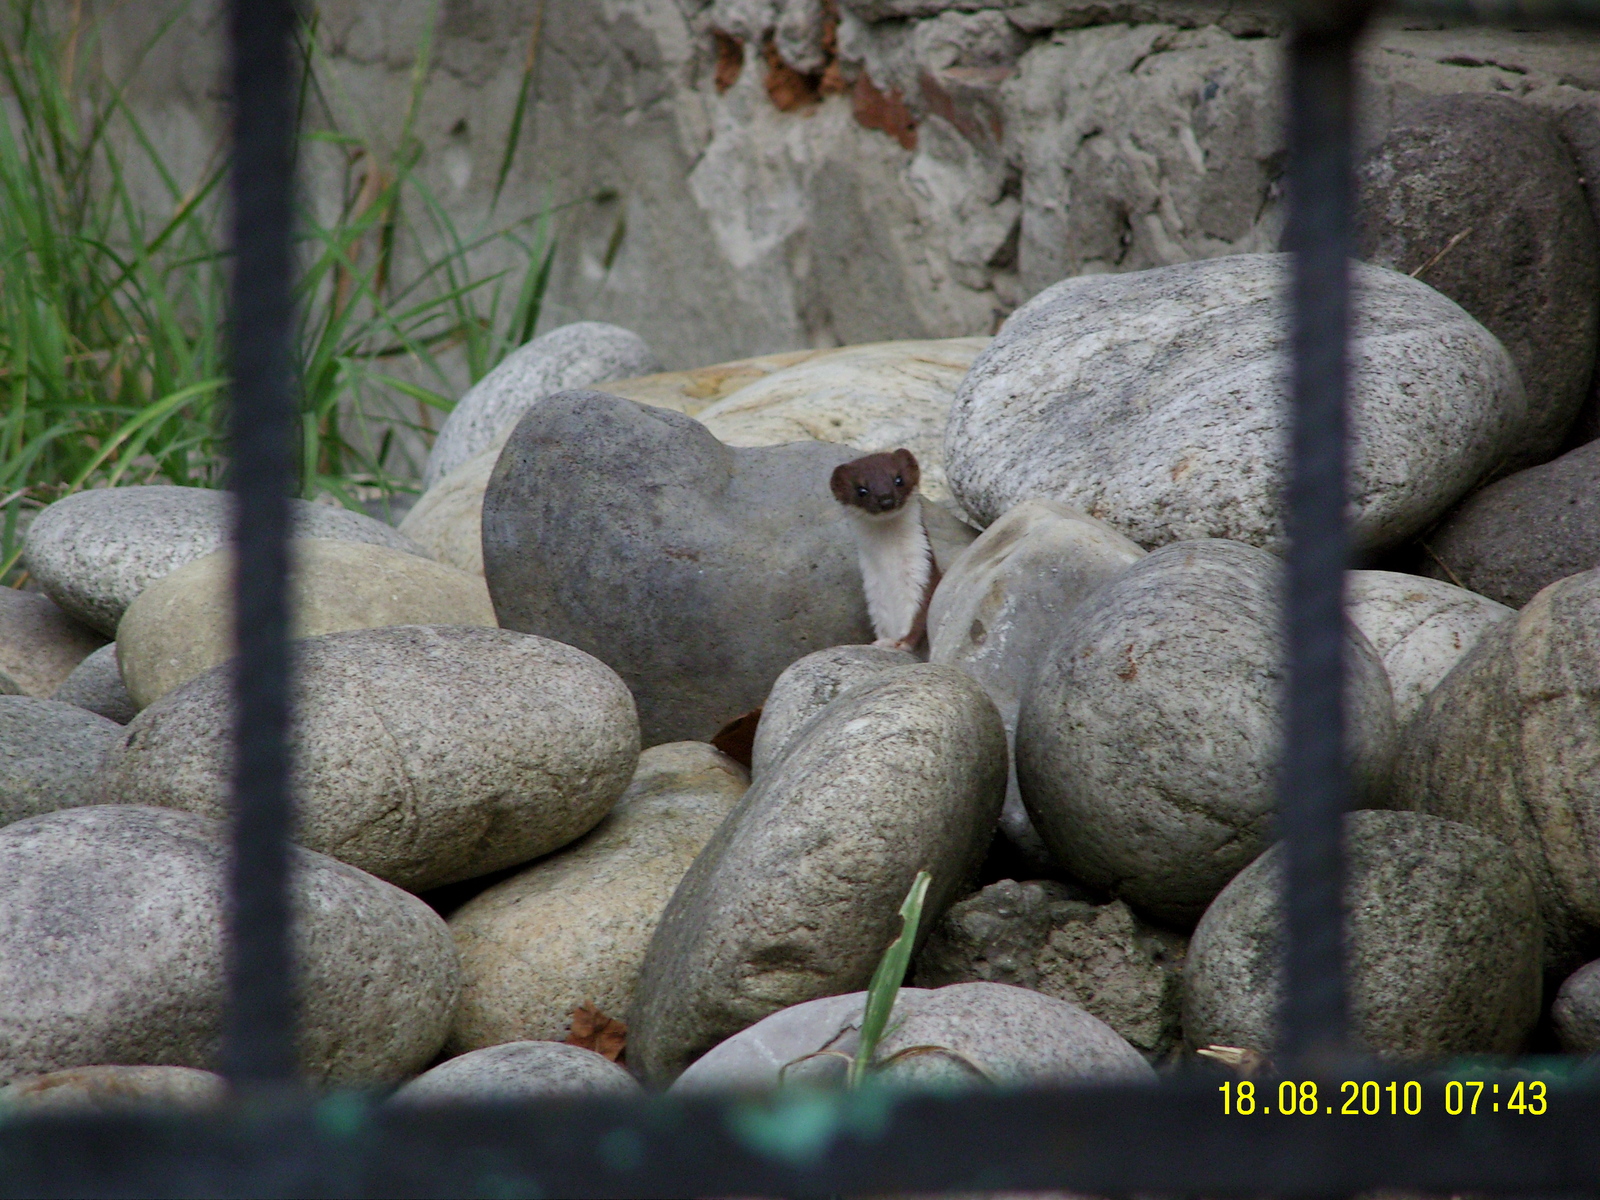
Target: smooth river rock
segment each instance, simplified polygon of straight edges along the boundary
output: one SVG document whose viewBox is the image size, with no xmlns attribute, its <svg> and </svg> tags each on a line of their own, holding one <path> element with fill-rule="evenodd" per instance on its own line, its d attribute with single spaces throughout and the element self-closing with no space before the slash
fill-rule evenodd
<svg viewBox="0 0 1600 1200">
<path fill-rule="evenodd" d="M 847 689 L 889 671 L 917 664 L 918 658 L 908 651 L 864 645 L 848 645 L 817 651 L 794 662 L 777 678 L 763 705 L 752 748 L 751 777 L 757 779 L 776 767 L 807 723 Z"/>
<path fill-rule="evenodd" d="M 937 502 L 950 499 L 945 479 L 943 440 L 953 396 L 976 356 L 989 344 L 989 338 L 954 338 L 923 341 L 899 341 L 844 347 L 774 373 L 735 392 L 697 414 L 699 420 L 725 444 L 748 447 L 811 440 L 842 443 L 865 453 L 907 448 L 917 456 L 922 473 L 920 490 Z"/>
<path fill-rule="evenodd" d="M 0 673 L 15 682 L 19 694 L 48 699 L 80 662 L 104 644 L 105 636 L 69 616 L 46 595 L 0 586 Z"/>
<path fill-rule="evenodd" d="M 660 372 L 662 363 L 641 337 L 625 329 L 599 322 L 585 321 L 561 326 L 535 338 L 514 351 L 463 395 L 439 430 L 423 472 L 423 487 L 430 488 L 472 457 L 488 448 L 505 428 L 515 424 L 522 414 L 544 397 L 560 391 Z"/>
<path fill-rule="evenodd" d="M 572 1011 L 589 1003 L 607 1015 L 629 1022 L 639 970 L 660 915 L 685 871 L 749 786 L 745 769 L 707 744 L 687 742 L 655 746 L 642 753 L 631 784 L 607 817 L 581 840 L 485 890 L 453 913 L 448 921 L 462 959 L 464 986 L 449 1044 L 455 1053 L 530 1039 L 542 1043 L 564 1039 Z"/>
<path fill-rule="evenodd" d="M 1360 196 L 1356 254 L 1364 260 L 1415 276 L 1462 306 L 1503 344 L 1516 364 L 1527 393 L 1530 423 L 1511 454 L 1511 468 L 1543 461 L 1556 451 L 1588 394 L 1600 314 L 1600 240 L 1574 157 L 1547 112 L 1511 96 L 1488 94 L 1408 95 L 1402 90 L 1380 138 L 1358 165 Z"/>
<path fill-rule="evenodd" d="M 1288 434 L 1287 255 L 1235 255 L 1138 272 L 1066 278 L 1019 307 L 973 366 L 955 399 L 946 438 L 946 467 L 953 496 L 984 526 L 1023 499 L 1042 496 L 1075 506 L 1149 549 L 1178 539 L 1225 538 L 1279 551 L 1285 546 L 1280 507 Z M 1356 312 L 1351 349 L 1351 518 L 1355 544 L 1368 550 L 1392 546 L 1423 530 L 1515 449 L 1528 432 L 1527 406 L 1514 364 L 1500 343 L 1456 304 L 1415 279 L 1381 268 L 1355 263 Z"/>
<path fill-rule="evenodd" d="M 1537 885 L 1546 931 L 1546 959 L 1551 971 L 1566 973 L 1600 952 L 1600 771 L 1600 610 L 1600 569 L 1561 580 L 1540 592 L 1515 617 L 1494 625 L 1433 692 L 1406 731 L 1395 775 L 1395 805 L 1470 824 L 1511 847 Z"/>
<path fill-rule="evenodd" d="M 72 1068 L 14 1079 L 0 1088 L 0 1112 L 73 1112 L 115 1110 L 145 1104 L 184 1108 L 203 1108 L 223 1101 L 228 1090 L 224 1078 L 213 1072 L 185 1066 L 96 1065 Z"/>
<path fill-rule="evenodd" d="M 1029 989 L 988 982 L 972 982 L 931 989 L 902 988 L 875 1058 L 882 1079 L 900 1084 L 943 1087 L 989 1083 L 1005 1086 L 1045 1086 L 1073 1081 L 1153 1082 L 1153 1071 L 1135 1049 L 1107 1025 L 1073 1003 Z M 838 1086 L 842 1081 L 846 1063 L 832 1054 L 806 1059 L 825 1050 L 855 1056 L 866 995 L 865 991 L 822 998 L 783 1009 L 716 1046 L 680 1076 L 672 1092 L 766 1091 L 788 1082 Z M 936 1047 L 945 1053 L 920 1052 L 895 1059 L 895 1055 L 914 1047 Z"/>
<path fill-rule="evenodd" d="M 65 702 L 19 696 L 0 696 L 0 826 L 57 810 L 100 803 L 98 772 L 104 755 L 120 737 L 123 729 L 113 721 Z"/>
<path fill-rule="evenodd" d="M 224 895 L 228 855 L 225 826 L 187 813 L 129 805 L 78 808 L 26 820 L 0 830 L 0 1078 L 106 1064 L 216 1066 L 225 988 L 223 947 Z M 294 850 L 293 900 L 298 930 L 300 1061 L 306 1080 L 321 1086 L 370 1084 L 402 1077 L 423 1068 L 442 1047 L 459 986 L 455 951 L 444 922 L 421 901 L 363 872 L 313 851 Z"/>
<path fill-rule="evenodd" d="M 987 849 L 1005 790 L 1004 726 L 981 687 L 955 668 L 918 663 L 849 689 L 807 726 L 776 769 L 756 782 L 701 852 L 668 903 L 647 954 L 629 1024 L 628 1066 L 649 1085 L 665 1085 L 708 1048 L 782 1007 L 866 986 L 884 949 L 900 931 L 899 907 L 920 869 L 933 875 L 924 910 L 924 931 L 964 889 Z"/>
<path fill-rule="evenodd" d="M 161 486 L 133 486 L 82 491 L 63 498 L 40 512 L 28 529 L 23 562 L 47 594 L 69 614 L 107 635 L 114 635 L 123 612 L 146 587 L 181 566 L 219 550 L 231 537 L 230 495 L 213 489 Z M 294 535 L 370 543 L 414 554 L 421 549 L 389 525 L 346 509 L 291 499 Z"/>
<path fill-rule="evenodd" d="M 128 724 L 139 711 L 122 678 L 115 642 L 102 647 L 84 659 L 63 682 L 52 698 L 85 709 L 122 725 Z"/>
<path fill-rule="evenodd" d="M 297 648 L 294 788 L 298 799 L 297 841 L 414 891 L 435 887 L 534 859 L 576 839 L 600 821 L 629 784 L 640 748 L 632 701 L 621 681 L 594 658 L 569 646 L 509 631 L 459 626 L 395 626 L 305 638 Z M 220 819 L 228 810 L 231 739 L 231 666 L 224 665 L 196 678 L 140 713 L 109 754 L 100 780 L 107 801 L 170 806 Z"/>
<path fill-rule="evenodd" d="M 814 649 L 873 640 L 849 520 L 827 487 L 833 467 L 856 456 L 850 448 L 816 442 L 761 448 L 725 447 L 693 418 L 593 392 L 567 392 L 548 398 L 522 418 L 500 458 L 484 498 L 483 529 L 486 580 L 501 626 L 566 642 L 594 655 L 619 673 L 637 699 L 644 744 L 709 739 L 723 724 L 759 705 L 783 668 Z"/>
<path fill-rule="evenodd" d="M 638 1095 L 642 1089 L 627 1071 L 594 1051 L 553 1041 L 525 1040 L 490 1046 L 449 1059 L 401 1087 L 389 1102 L 400 1107 L 454 1102 L 529 1099 L 555 1096 Z"/>
<path fill-rule="evenodd" d="M 481 516 L 484 493 L 495 465 L 513 426 L 508 425 L 483 449 L 431 484 L 398 525 L 400 530 L 436 560 L 475 574 L 483 575 Z M 807 350 L 756 357 L 683 371 L 669 372 L 604 383 L 603 392 L 640 403 L 695 415 L 732 392 L 800 362 L 833 352 L 822 350 Z"/>
<path fill-rule="evenodd" d="M 1018 882 L 1006 878 L 953 905 L 936 925 L 914 964 L 914 982 L 926 988 L 981 980 L 1024 987 L 1072 1002 L 1109 1025 L 1154 1063 L 1166 1057 L 1182 1039 L 1179 1018 L 1181 972 L 1188 939 L 1141 922 L 1121 900 L 1098 905 L 1074 897 L 1072 888 L 1055 880 Z"/>
<path fill-rule="evenodd" d="M 1490 627 L 1515 615 L 1515 611 L 1484 596 L 1437 580 L 1389 571 L 1355 570 L 1347 574 L 1347 609 L 1349 618 L 1371 643 L 1383 662 L 1394 697 L 1397 722 L 1403 726 L 1422 709 L 1425 698 Z"/>
<path fill-rule="evenodd" d="M 1035 499 L 1020 503 L 991 524 L 941 579 L 928 610 L 929 660 L 963 668 L 985 686 L 1004 720 L 1013 761 L 1000 828 L 1027 861 L 1041 873 L 1051 871 L 1051 856 L 1029 818 L 1016 781 L 1014 739 L 1020 703 L 1035 670 L 1073 608 L 1105 582 L 1145 555 L 1145 550 L 1101 522 L 1054 500 Z"/>
<path fill-rule="evenodd" d="M 437 562 L 381 546 L 304 537 L 293 543 L 290 582 L 291 636 L 300 638 L 350 630 L 402 625 L 454 625 L 495 627 L 495 615 L 482 579 Z M 128 608 L 118 626 L 117 646 L 122 676 L 135 703 L 141 708 L 234 655 L 234 553 L 228 548 L 189 563 L 150 585 Z"/>
<path fill-rule="evenodd" d="M 1429 535 L 1423 569 L 1430 576 L 1464 586 L 1518 610 L 1540 590 L 1557 580 L 1600 566 L 1600 443 L 1597 439 L 1556 459 L 1503 478 L 1469 497 Z"/>
<path fill-rule="evenodd" d="M 1600 1052 L 1600 959 L 1582 967 L 1563 982 L 1557 994 L 1552 1010 L 1553 1023 L 1562 1048 L 1566 1053 L 1591 1055 Z"/>
<path fill-rule="evenodd" d="M 1353 812 L 1345 818 L 1348 978 L 1353 1033 L 1367 1049 L 1381 1056 L 1428 1060 L 1469 1053 L 1513 1053 L 1520 1050 L 1539 1018 L 1541 989 L 1540 927 L 1533 884 L 1504 845 L 1466 826 L 1416 812 Z M 1191 941 L 1184 976 L 1183 1027 L 1190 1046 L 1220 1044 L 1269 1052 L 1273 1049 L 1281 987 L 1281 847 L 1274 847 L 1236 877 L 1207 911 Z"/>
<path fill-rule="evenodd" d="M 1225 883 L 1272 842 L 1282 731 L 1283 651 L 1280 623 L 1281 561 L 1268 552 L 1235 542 L 1208 540 L 1167 545 L 1135 563 L 1089 596 L 1072 612 L 1023 697 L 1016 737 L 1017 777 L 1028 812 L 1054 857 L 1077 879 L 1116 895 L 1150 918 L 1181 928 L 1193 924 Z M 1374 648 L 1353 626 L 1346 626 L 1347 714 L 1357 806 L 1384 803 L 1396 745 L 1396 724 L 1389 684 Z"/>
</svg>

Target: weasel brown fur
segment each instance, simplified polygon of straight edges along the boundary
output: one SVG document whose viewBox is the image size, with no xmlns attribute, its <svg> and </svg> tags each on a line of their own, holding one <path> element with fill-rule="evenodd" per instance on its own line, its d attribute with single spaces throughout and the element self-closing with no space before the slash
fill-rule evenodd
<svg viewBox="0 0 1600 1200">
<path fill-rule="evenodd" d="M 940 577 L 923 520 L 917 487 L 921 470 L 914 455 L 904 448 L 858 458 L 834 469 L 830 487 L 836 499 L 850 511 L 868 607 L 879 647 L 913 650 L 925 640 L 927 608 Z"/>
</svg>

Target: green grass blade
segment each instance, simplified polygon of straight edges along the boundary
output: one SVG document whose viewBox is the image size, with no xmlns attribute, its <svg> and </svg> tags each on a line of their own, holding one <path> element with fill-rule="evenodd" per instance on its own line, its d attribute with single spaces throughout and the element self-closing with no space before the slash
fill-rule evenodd
<svg viewBox="0 0 1600 1200">
<path fill-rule="evenodd" d="M 848 1072 L 848 1086 L 857 1087 L 871 1066 L 891 1015 L 909 964 L 931 876 L 927 871 L 919 871 L 900 909 L 902 931 L 897 939 L 887 948 L 869 985 L 857 1052 Z"/>
</svg>

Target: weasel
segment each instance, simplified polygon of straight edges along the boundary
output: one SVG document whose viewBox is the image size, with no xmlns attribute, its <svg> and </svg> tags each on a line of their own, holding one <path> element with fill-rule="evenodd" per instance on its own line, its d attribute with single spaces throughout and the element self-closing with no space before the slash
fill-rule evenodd
<svg viewBox="0 0 1600 1200">
<path fill-rule="evenodd" d="M 911 451 L 904 449 L 872 454 L 838 466 L 831 475 L 831 489 L 836 499 L 848 508 L 857 543 L 864 589 L 878 647 L 914 650 L 925 640 L 927 607 L 940 577 L 923 520 L 917 486 L 920 479 L 920 466 Z"/>
</svg>

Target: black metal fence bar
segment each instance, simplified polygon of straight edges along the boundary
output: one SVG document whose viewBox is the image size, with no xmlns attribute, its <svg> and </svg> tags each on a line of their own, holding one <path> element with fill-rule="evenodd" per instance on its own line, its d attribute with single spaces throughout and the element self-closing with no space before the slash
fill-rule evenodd
<svg viewBox="0 0 1600 1200">
<path fill-rule="evenodd" d="M 1285 756 L 1279 780 L 1278 824 L 1286 845 L 1286 986 L 1282 1014 L 1282 1052 L 1291 1061 L 1332 1062 L 1345 1053 L 1346 1015 L 1343 975 L 1341 818 L 1349 803 L 1343 715 L 1344 577 L 1350 551 L 1346 519 L 1346 352 L 1350 307 L 1349 255 L 1352 247 L 1354 46 L 1365 14 L 1334 11 L 1322 20 L 1301 19 L 1289 42 L 1287 80 L 1289 104 L 1289 245 L 1292 252 L 1292 434 L 1285 524 L 1289 539 L 1286 606 L 1288 673 Z"/>
<path fill-rule="evenodd" d="M 232 489 L 236 499 L 236 617 L 237 631 L 235 805 L 228 938 L 229 1004 L 224 1034 L 223 1069 L 235 1085 L 285 1084 L 295 1077 L 293 986 L 288 876 L 291 819 L 286 738 L 289 702 L 287 579 L 293 424 L 291 264 L 294 178 L 290 47 L 296 13 L 291 0 L 234 0 L 231 6 L 234 151 L 232 174 L 234 273 L 232 280 Z"/>
</svg>

